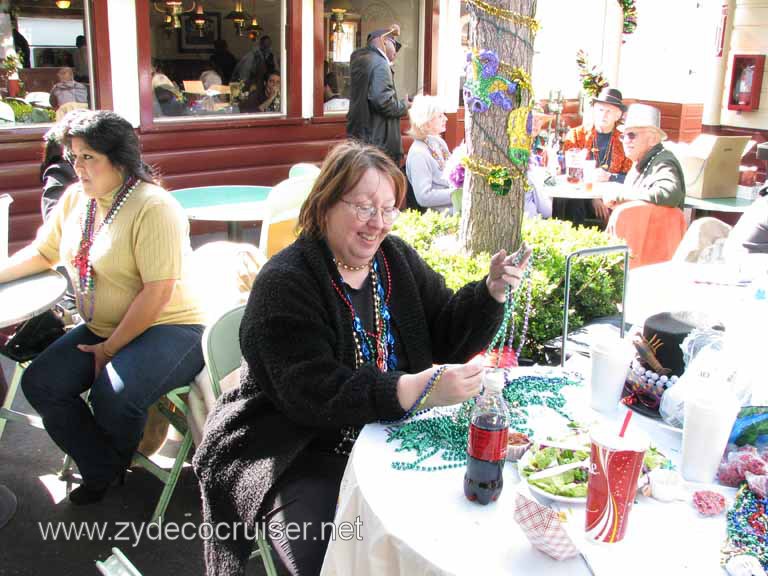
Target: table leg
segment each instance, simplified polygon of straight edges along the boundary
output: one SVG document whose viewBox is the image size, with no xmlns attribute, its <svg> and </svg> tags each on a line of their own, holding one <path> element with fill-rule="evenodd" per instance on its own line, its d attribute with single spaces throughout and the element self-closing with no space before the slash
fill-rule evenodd
<svg viewBox="0 0 768 576">
<path fill-rule="evenodd" d="M 236 242 L 242 242 L 242 230 L 240 222 L 235 221 L 231 221 L 227 223 L 227 237 L 229 241 Z"/>
</svg>

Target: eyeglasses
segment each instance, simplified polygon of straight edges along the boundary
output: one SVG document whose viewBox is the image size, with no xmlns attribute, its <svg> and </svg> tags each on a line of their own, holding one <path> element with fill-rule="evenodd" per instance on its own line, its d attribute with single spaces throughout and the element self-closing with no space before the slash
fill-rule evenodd
<svg viewBox="0 0 768 576">
<path fill-rule="evenodd" d="M 639 136 L 639 132 L 634 132 L 628 131 L 630 132 L 625 132 L 621 135 L 621 139 L 624 140 L 632 141 L 633 140 Z"/>
<path fill-rule="evenodd" d="M 360 222 L 367 222 L 381 213 L 384 223 L 388 225 L 393 223 L 400 216 L 400 210 L 396 207 L 384 208 L 378 209 L 371 205 L 366 205 L 358 204 L 341 199 L 341 201 L 353 207 L 357 217 Z"/>
</svg>

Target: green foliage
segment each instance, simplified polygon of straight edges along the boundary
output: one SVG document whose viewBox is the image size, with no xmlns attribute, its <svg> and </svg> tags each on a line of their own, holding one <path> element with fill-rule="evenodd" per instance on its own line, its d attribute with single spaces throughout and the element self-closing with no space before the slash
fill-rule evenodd
<svg viewBox="0 0 768 576">
<path fill-rule="evenodd" d="M 6 102 L 13 110 L 16 123 L 39 123 L 55 121 L 55 111 L 51 109 L 41 109 L 20 101 L 11 99 Z"/>
<path fill-rule="evenodd" d="M 528 336 L 522 355 L 543 362 L 543 343 L 562 333 L 566 255 L 576 250 L 613 244 L 614 240 L 609 235 L 591 228 L 575 227 L 569 222 L 525 218 L 522 231 L 523 238 L 533 250 L 532 302 Z M 447 216 L 431 210 L 423 214 L 407 210 L 396 223 L 392 231 L 413 246 L 431 267 L 444 276 L 449 287 L 455 291 L 468 282 L 484 278 L 489 266 L 490 255 L 485 252 L 470 256 L 450 247 L 457 246 L 455 240 L 459 225 L 459 216 Z M 595 318 L 617 313 L 623 283 L 622 254 L 574 258 L 571 273 L 571 289 L 569 327 L 575 329 Z M 521 326 L 525 309 L 522 303 L 515 309 L 515 326 Z"/>
</svg>

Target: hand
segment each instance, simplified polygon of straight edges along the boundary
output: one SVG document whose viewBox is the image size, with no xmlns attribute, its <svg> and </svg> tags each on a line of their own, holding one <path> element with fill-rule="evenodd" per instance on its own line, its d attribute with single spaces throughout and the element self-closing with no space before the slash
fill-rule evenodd
<svg viewBox="0 0 768 576">
<path fill-rule="evenodd" d="M 602 168 L 597 168 L 594 172 L 594 182 L 610 182 L 611 173 L 607 171 Z"/>
<path fill-rule="evenodd" d="M 456 364 L 448 365 L 439 381 L 434 386 L 425 403 L 425 407 L 446 406 L 458 404 L 479 394 L 481 390 L 481 382 L 484 369 L 484 362 L 482 358 L 475 358 L 464 364 Z M 426 371 L 431 376 L 437 368 L 431 368 Z"/>
<path fill-rule="evenodd" d="M 504 302 L 505 298 L 505 290 L 507 285 L 511 286 L 513 290 L 519 285 L 531 254 L 531 250 L 523 243 L 517 252 L 507 255 L 505 250 L 501 250 L 494 255 L 491 260 L 489 273 L 486 279 L 486 284 L 490 294 L 497 302 Z M 517 266 L 512 265 L 519 253 L 523 255 Z"/>
<path fill-rule="evenodd" d="M 607 208 L 612 209 L 618 204 L 618 202 L 616 190 L 613 189 L 613 186 L 607 186 L 603 192 L 602 202 Z M 600 189 L 603 190 L 603 188 Z"/>
<path fill-rule="evenodd" d="M 98 377 L 103 369 L 110 360 L 104 351 L 104 347 L 103 342 L 95 345 L 88 345 L 82 344 L 77 346 L 79 350 L 86 353 L 90 353 L 94 355 L 94 382 Z"/>
<path fill-rule="evenodd" d="M 594 211 L 596 215 L 602 222 L 607 223 L 611 212 L 602 199 L 598 198 L 592 199 L 592 204 Z"/>
</svg>

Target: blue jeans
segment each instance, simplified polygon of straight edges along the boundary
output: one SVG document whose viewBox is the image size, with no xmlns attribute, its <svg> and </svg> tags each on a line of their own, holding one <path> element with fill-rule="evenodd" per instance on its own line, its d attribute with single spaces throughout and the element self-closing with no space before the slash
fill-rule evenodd
<svg viewBox="0 0 768 576">
<path fill-rule="evenodd" d="M 94 355 L 76 349 L 79 344 L 93 345 L 104 340 L 81 324 L 57 340 L 35 359 L 23 374 L 21 385 L 27 399 L 43 419 L 44 426 L 55 443 L 75 461 L 85 482 L 94 486 L 106 486 L 127 467 L 142 437 L 149 407 L 165 394 L 173 389 L 189 384 L 204 365 L 201 344 L 203 325 L 159 325 L 151 327 L 118 352 L 94 382 Z M 79 394 L 90 388 L 91 411 Z"/>
</svg>

